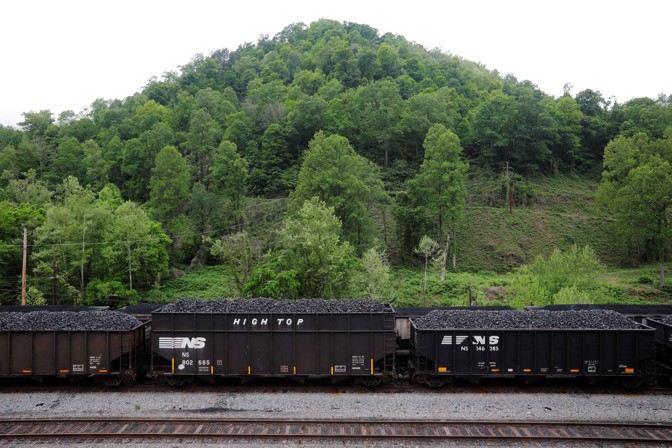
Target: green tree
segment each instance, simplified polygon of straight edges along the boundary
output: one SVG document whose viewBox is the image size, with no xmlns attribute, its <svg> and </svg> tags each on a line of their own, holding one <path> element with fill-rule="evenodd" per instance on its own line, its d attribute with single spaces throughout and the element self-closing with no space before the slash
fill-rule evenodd
<svg viewBox="0 0 672 448">
<path fill-rule="evenodd" d="M 583 114 L 580 109 L 577 102 L 570 96 L 566 95 L 559 98 L 557 101 L 548 103 L 547 108 L 549 112 L 558 125 L 558 138 L 550 147 L 552 154 L 553 171 L 557 174 L 560 170 L 561 164 L 568 165 L 571 172 L 575 171 L 577 161 L 582 162 L 580 153 L 581 143 L 580 136 Z"/>
<path fill-rule="evenodd" d="M 383 80 L 358 87 L 353 94 L 352 98 L 348 105 L 348 112 L 351 116 L 352 122 L 355 126 L 350 133 L 357 147 L 372 159 L 381 164 L 386 168 L 390 165 L 391 157 L 397 157 L 395 141 L 401 132 L 399 125 L 403 105 L 398 86 L 393 80 Z"/>
<path fill-rule="evenodd" d="M 112 217 L 111 212 L 96 205 L 94 192 L 82 187 L 76 178 L 68 176 L 58 188 L 57 202 L 47 207 L 44 223 L 35 230 L 35 241 L 36 249 L 34 255 L 36 262 L 35 271 L 43 278 L 54 278 L 59 280 L 50 284 L 46 283 L 39 286 L 50 295 L 53 303 L 66 299 L 73 300 L 78 296 L 83 296 L 88 282 L 92 276 L 92 262 L 98 258 L 100 248 L 99 244 Z"/>
<path fill-rule="evenodd" d="M 427 283 L 427 273 L 429 261 L 436 256 L 440 249 L 439 244 L 429 236 L 424 235 L 415 249 L 414 252 L 424 258 L 424 266 L 423 287 L 422 291 L 423 301 L 423 306 L 427 305 L 426 295 Z"/>
<path fill-rule="evenodd" d="M 538 256 L 532 264 L 523 266 L 515 272 L 511 286 L 507 293 L 513 306 L 520 308 L 530 305 L 537 306 L 556 304 L 576 303 L 599 292 L 599 287 L 595 278 L 605 271 L 605 267 L 597 258 L 594 250 L 587 246 L 581 248 L 574 244 L 569 250 L 563 252 L 556 248 L 549 257 Z"/>
<path fill-rule="evenodd" d="M 82 144 L 83 158 L 81 162 L 84 171 L 83 178 L 83 183 L 89 186 L 95 191 L 99 190 L 109 182 L 109 164 L 104 158 L 99 145 L 93 140 L 87 140 Z"/>
<path fill-rule="evenodd" d="M 295 191 L 291 193 L 290 198 L 295 210 L 301 207 L 304 202 L 314 197 L 318 198 L 334 209 L 337 216 L 341 221 L 346 239 L 358 247 L 368 244 L 371 239 L 371 218 L 369 210 L 372 206 L 386 202 L 388 198 L 383 188 L 383 184 L 376 166 L 365 158 L 357 154 L 346 138 L 336 135 L 327 136 L 319 131 L 310 144 L 303 163 L 299 172 L 298 181 Z"/>
<path fill-rule="evenodd" d="M 349 292 L 354 260 L 354 252 L 350 244 L 341 240 L 342 226 L 333 209 L 315 197 L 304 202 L 297 214 L 285 219 L 279 233 L 279 249 L 270 259 L 255 269 L 245 289 L 246 294 L 267 295 L 277 298 L 342 298 Z"/>
<path fill-rule="evenodd" d="M 32 137 L 46 137 L 48 133 L 54 124 L 53 112 L 46 110 L 42 110 L 38 112 L 31 111 L 22 113 L 24 120 L 18 124 Z"/>
<path fill-rule="evenodd" d="M 56 154 L 53 161 L 53 166 L 55 173 L 55 179 L 64 179 L 70 176 L 77 177 L 80 181 L 83 180 L 85 167 L 82 162 L 83 156 L 82 144 L 75 137 L 67 137 L 61 141 L 57 148 Z"/>
<path fill-rule="evenodd" d="M 672 200 L 672 137 L 668 135 L 665 139 L 650 141 L 643 133 L 632 137 L 620 137 L 607 144 L 604 157 L 604 170 L 599 192 L 601 200 L 609 206 L 615 217 L 619 233 L 626 243 L 638 245 L 653 259 L 659 263 L 659 286 L 665 286 L 665 259 L 672 240 L 672 230 L 670 216 Z"/>
<path fill-rule="evenodd" d="M 150 198 L 149 205 L 157 219 L 165 225 L 173 218 L 186 210 L 186 205 L 189 199 L 190 183 L 189 169 L 185 159 L 174 146 L 166 146 L 157 155 L 150 181 Z"/>
<path fill-rule="evenodd" d="M 368 297 L 378 299 L 387 303 L 394 302 L 394 290 L 392 284 L 392 278 L 391 269 L 385 257 L 385 253 L 374 248 L 371 248 L 364 253 L 360 261 L 362 266 L 354 275 L 352 283 L 353 285 L 353 296 L 358 297 Z"/>
<path fill-rule="evenodd" d="M 114 210 L 114 219 L 110 224 L 102 239 L 103 243 L 99 259 L 97 261 L 97 269 L 103 274 L 103 278 L 110 280 L 115 280 L 128 285 L 128 290 L 141 289 L 156 285 L 159 281 L 168 271 L 168 255 L 167 248 L 171 241 L 161 229 L 159 223 L 153 222 L 137 204 L 127 201 L 122 204 Z"/>
<path fill-rule="evenodd" d="M 231 274 L 234 279 L 237 294 L 241 296 L 245 295 L 245 287 L 250 279 L 254 271 L 262 260 L 262 246 L 259 240 L 251 236 L 248 232 L 244 231 L 228 235 L 214 242 L 211 248 L 211 254 L 220 260 Z"/>
<path fill-rule="evenodd" d="M 205 183 L 210 166 L 212 153 L 219 141 L 221 132 L 218 125 L 212 118 L 209 113 L 202 109 L 199 109 L 194 112 L 190 121 L 188 139 L 186 144 L 190 161 L 195 170 L 194 179 L 199 182 Z"/>
<path fill-rule="evenodd" d="M 430 129 L 424 142 L 425 152 L 425 157 L 419 173 L 411 183 L 410 190 L 415 195 L 436 224 L 436 234 L 441 245 L 445 244 L 442 267 L 441 280 L 445 279 L 445 263 L 450 242 L 452 246 L 453 262 L 453 269 L 456 263 L 456 225 L 462 216 L 466 201 L 466 192 L 465 181 L 469 165 L 461 159 L 462 149 L 459 139 L 455 134 L 441 125 L 436 125 Z M 447 235 L 452 232 L 452 239 Z"/>
<path fill-rule="evenodd" d="M 171 255 L 178 261 L 190 255 L 194 245 L 201 243 L 194 234 L 191 221 L 187 213 L 189 208 L 190 194 L 190 176 L 188 164 L 184 158 L 174 146 L 166 146 L 158 153 L 150 181 L 150 197 L 149 204 L 153 217 L 160 222 L 172 240 Z"/>
<path fill-rule="evenodd" d="M 223 196 L 228 202 L 230 206 L 234 223 L 238 226 L 242 226 L 244 213 L 244 201 L 247 190 L 247 184 L 249 177 L 247 160 L 240 156 L 234 143 L 224 140 L 215 151 L 213 155 L 213 163 L 210 171 L 209 180 L 214 190 Z"/>
<path fill-rule="evenodd" d="M 22 204 L 18 205 L 0 201 L 0 305 L 17 305 L 21 294 L 21 270 L 23 227 L 31 230 L 40 225 L 43 219 L 43 212 L 28 204 Z"/>
<path fill-rule="evenodd" d="M 23 174 L 23 178 L 10 179 L 9 183 L 4 192 L 5 198 L 11 202 L 18 204 L 30 204 L 39 208 L 51 204 L 53 193 L 44 182 L 37 178 L 35 170 L 31 169 Z"/>
</svg>

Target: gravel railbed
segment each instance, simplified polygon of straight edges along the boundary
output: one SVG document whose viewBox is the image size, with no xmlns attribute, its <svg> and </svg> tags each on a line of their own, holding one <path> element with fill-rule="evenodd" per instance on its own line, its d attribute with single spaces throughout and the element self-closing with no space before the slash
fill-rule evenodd
<svg viewBox="0 0 672 448">
<path fill-rule="evenodd" d="M 669 395 L 613 391 L 594 393 L 587 392 L 527 393 L 523 390 L 502 392 L 477 388 L 467 393 L 454 393 L 450 388 L 437 391 L 426 390 L 398 393 L 370 392 L 345 392 L 334 386 L 334 393 L 289 391 L 269 393 L 249 391 L 241 392 L 239 386 L 234 393 L 223 386 L 220 392 L 200 392 L 196 386 L 183 389 L 162 389 L 157 392 L 135 392 L 131 389 L 88 392 L 43 392 L 32 390 L 28 392 L 4 392 L 0 401 L 0 413 L 5 417 L 40 417 L 44 418 L 71 417 L 129 417 L 136 416 L 176 418 L 181 417 L 218 418 L 350 419 L 354 418 L 478 420 L 519 421 L 592 421 L 672 423 L 672 402 Z M 462 442 L 454 446 L 483 446 L 483 442 L 466 445 Z M 158 445 L 145 443 L 137 446 Z"/>
</svg>

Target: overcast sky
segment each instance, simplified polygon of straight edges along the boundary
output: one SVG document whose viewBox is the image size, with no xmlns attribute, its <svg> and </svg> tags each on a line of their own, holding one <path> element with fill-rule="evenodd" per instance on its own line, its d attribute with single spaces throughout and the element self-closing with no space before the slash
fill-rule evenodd
<svg viewBox="0 0 672 448">
<path fill-rule="evenodd" d="M 65 109 L 80 112 L 97 98 L 122 99 L 140 91 L 150 78 L 185 65 L 197 53 L 207 54 L 219 48 L 235 49 L 245 42 L 256 42 L 260 35 L 273 36 L 292 22 L 308 23 L 322 18 L 368 24 L 382 33 L 391 32 L 430 49 L 437 48 L 482 64 L 503 74 L 512 73 L 520 80 L 529 79 L 548 94 L 559 96 L 565 83 L 573 84 L 573 94 L 587 88 L 601 91 L 606 99 L 614 95 L 620 103 L 641 95 L 654 98 L 660 93 L 672 94 L 672 64 L 669 23 L 672 13 L 672 0 L 609 1 L 589 0 L 477 0 L 405 1 L 337 0 L 328 2 L 280 0 L 177 1 L 169 0 L 5 0 L 0 7 L 0 124 L 13 125 L 22 120 L 22 112 L 50 109 L 56 116 Z"/>
</svg>

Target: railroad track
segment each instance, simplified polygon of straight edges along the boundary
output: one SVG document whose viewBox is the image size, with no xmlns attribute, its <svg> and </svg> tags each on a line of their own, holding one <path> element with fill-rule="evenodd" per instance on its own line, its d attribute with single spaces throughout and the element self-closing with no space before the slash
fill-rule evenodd
<svg viewBox="0 0 672 448">
<path fill-rule="evenodd" d="M 667 446 L 672 443 L 672 425 L 568 422 L 512 422 L 397 420 L 331 420 L 327 421 L 275 419 L 247 420 L 239 419 L 119 418 L 13 419 L 0 419 L 0 442 L 20 442 L 24 444 L 63 441 L 71 443 L 154 442 L 214 442 L 218 441 L 271 443 L 344 442 L 388 443 L 431 442 L 475 442 L 480 441 L 537 444 L 565 443 L 574 446 L 582 444 L 613 444 L 625 446 Z"/>
</svg>

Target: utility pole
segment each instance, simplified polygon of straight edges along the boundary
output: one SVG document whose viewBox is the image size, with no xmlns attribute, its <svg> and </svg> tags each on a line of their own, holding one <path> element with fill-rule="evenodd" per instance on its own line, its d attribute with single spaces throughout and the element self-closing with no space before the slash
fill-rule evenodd
<svg viewBox="0 0 672 448">
<path fill-rule="evenodd" d="M 22 288 L 21 305 L 24 306 L 26 305 L 27 285 L 27 227 L 24 227 L 23 250 L 22 276 Z"/>
<path fill-rule="evenodd" d="M 80 276 L 81 277 L 80 284 L 80 293 L 83 298 L 84 296 L 84 274 L 85 252 L 85 247 L 86 225 L 86 215 L 84 215 L 83 220 L 83 225 L 82 248 L 81 265 Z"/>
</svg>

